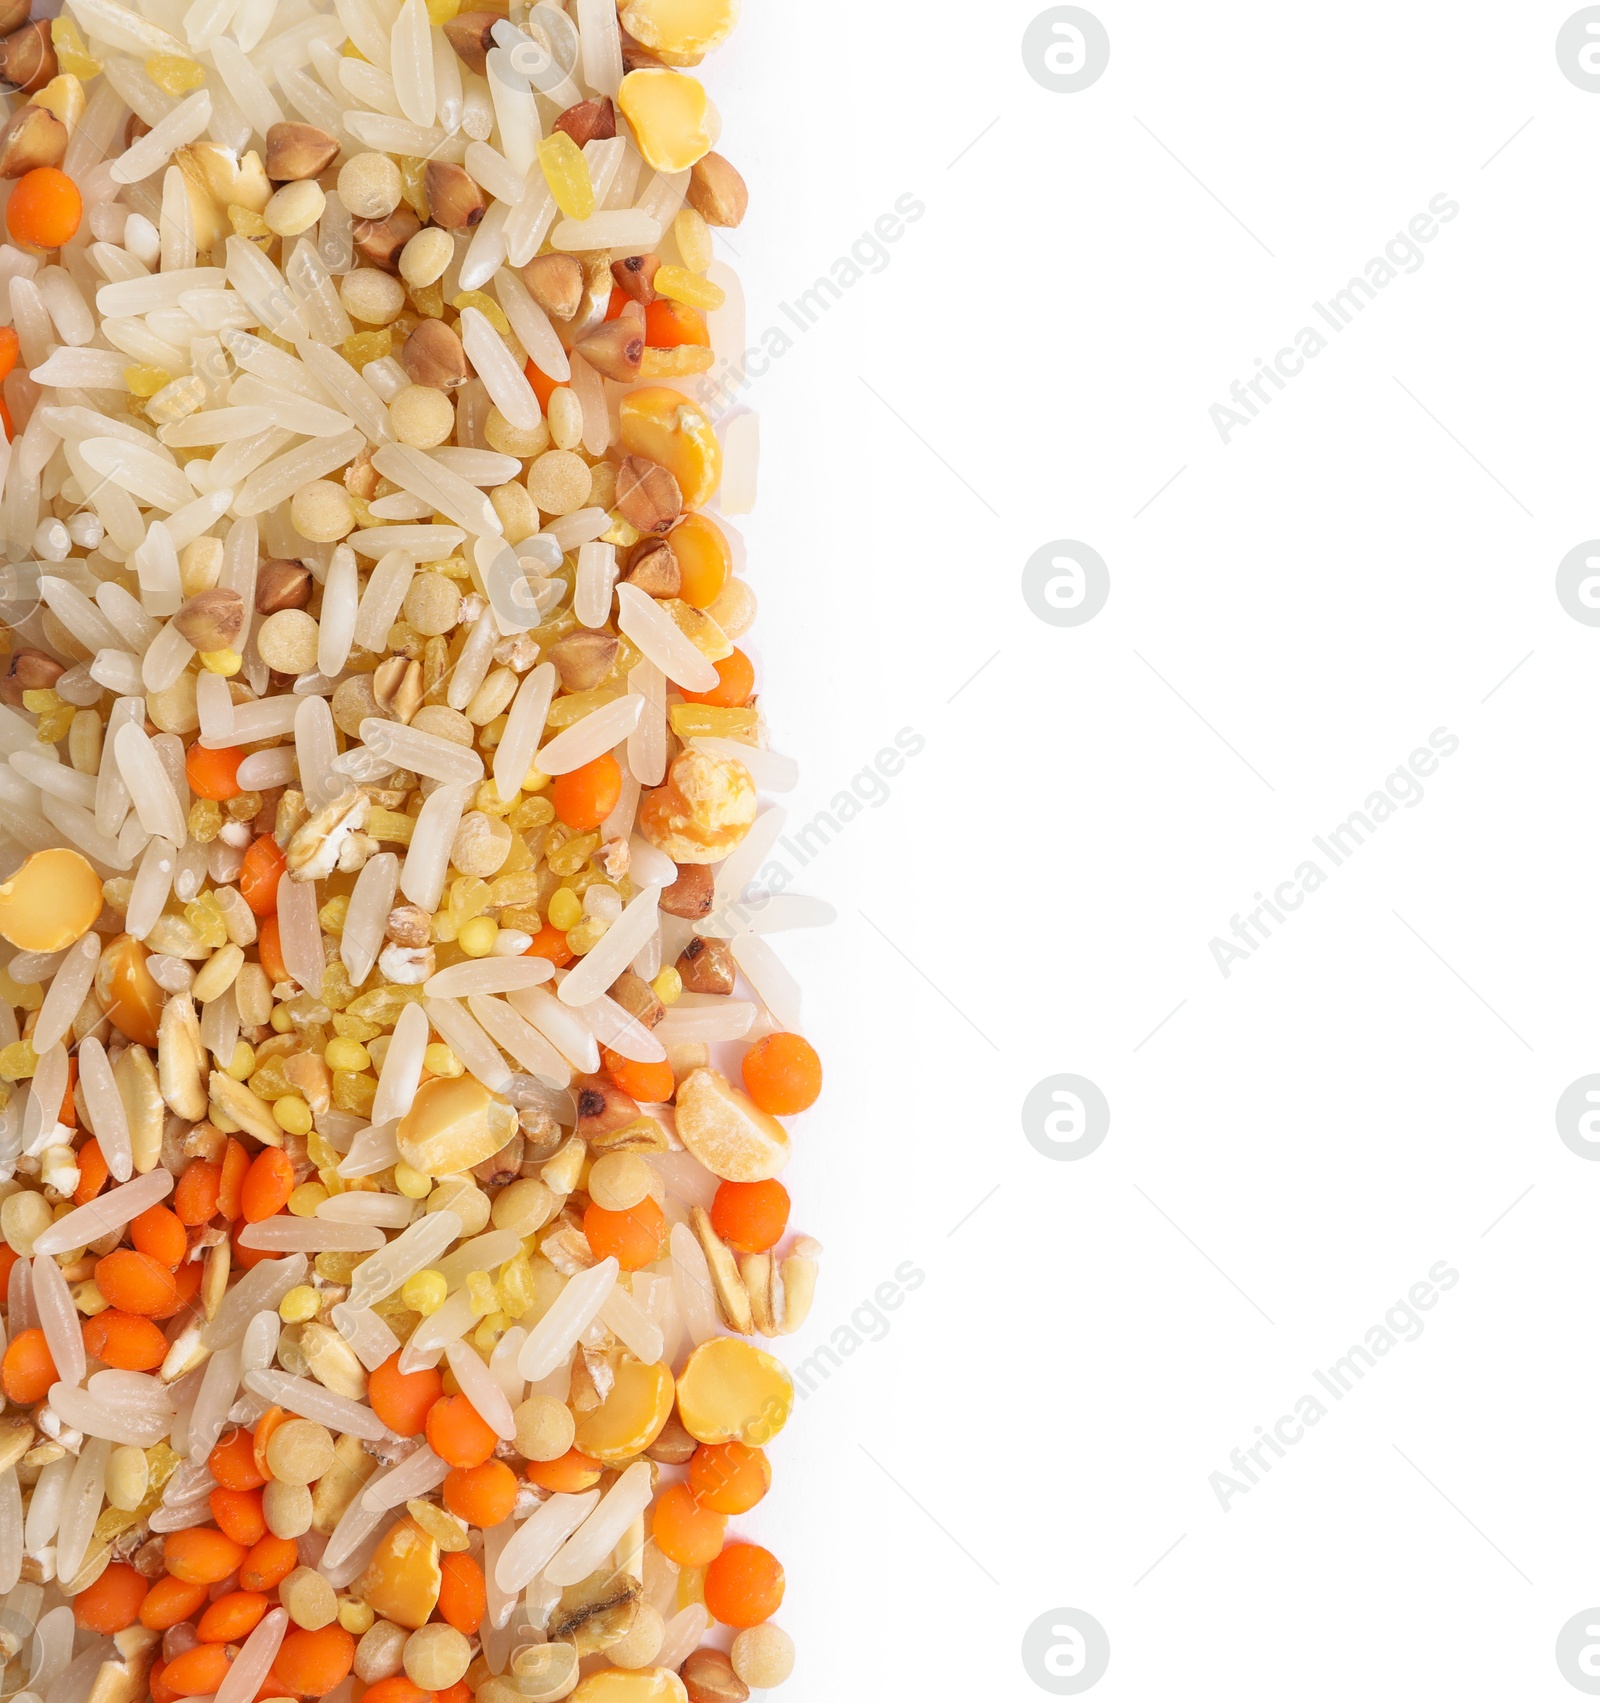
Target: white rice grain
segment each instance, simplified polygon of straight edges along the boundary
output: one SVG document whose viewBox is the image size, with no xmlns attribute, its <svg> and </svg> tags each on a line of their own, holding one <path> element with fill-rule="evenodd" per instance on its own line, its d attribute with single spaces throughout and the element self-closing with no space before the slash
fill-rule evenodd
<svg viewBox="0 0 1600 1703">
<path fill-rule="evenodd" d="M 400 875 L 400 889 L 411 902 L 430 912 L 437 909 L 442 897 L 450 853 L 472 785 L 442 784 L 426 799 L 418 816 Z"/>
<path fill-rule="evenodd" d="M 353 984 L 359 986 L 365 981 L 382 947 L 386 922 L 398 885 L 400 861 L 394 852 L 382 852 L 370 858 L 359 873 L 352 891 L 340 943 L 340 955 Z"/>
<path fill-rule="evenodd" d="M 203 137 L 211 123 L 212 101 L 208 90 L 202 89 L 184 99 L 111 163 L 111 175 L 116 182 L 124 184 L 138 183 L 163 167 L 177 149 Z M 115 311 L 143 311 L 119 306 Z M 109 311 L 101 299 L 101 313 Z M 180 58 L 187 56 L 174 44 Z"/>
<path fill-rule="evenodd" d="M 591 711 L 557 735 L 536 753 L 535 764 L 546 775 L 557 776 L 578 768 L 609 751 L 628 736 L 637 722 L 644 707 L 644 698 L 630 692 Z M 625 586 L 620 591 L 636 589 Z M 713 669 L 713 685 L 717 678 Z"/>
</svg>

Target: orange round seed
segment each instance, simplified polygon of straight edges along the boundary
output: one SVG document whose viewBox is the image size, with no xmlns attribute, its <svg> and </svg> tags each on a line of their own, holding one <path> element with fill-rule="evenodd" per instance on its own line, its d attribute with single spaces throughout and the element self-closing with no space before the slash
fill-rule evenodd
<svg viewBox="0 0 1600 1703">
<path fill-rule="evenodd" d="M 149 1371 L 159 1366 L 165 1358 L 169 1346 L 161 1330 L 151 1319 L 123 1312 L 113 1308 L 105 1311 L 86 1321 L 83 1330 L 86 1351 L 111 1368 L 136 1371 Z"/>
<path fill-rule="evenodd" d="M 783 1602 L 785 1586 L 784 1571 L 774 1556 L 759 1545 L 736 1543 L 728 1545 L 707 1567 L 703 1583 L 705 1607 L 718 1622 L 738 1628 L 759 1624 L 774 1615 Z"/>
<path fill-rule="evenodd" d="M 102 1295 L 112 1306 L 129 1313 L 146 1317 L 164 1317 L 179 1304 L 180 1294 L 177 1281 L 172 1271 L 145 1253 L 119 1248 L 102 1258 L 95 1269 L 95 1281 Z"/>
<path fill-rule="evenodd" d="M 489 1459 L 498 1441 L 497 1436 L 464 1395 L 443 1396 L 430 1408 L 426 1416 L 425 1429 L 428 1442 L 439 1458 L 454 1467 L 475 1467 Z"/>
<path fill-rule="evenodd" d="M 670 1485 L 659 1497 L 652 1515 L 651 1532 L 656 1545 L 666 1557 L 682 1566 L 695 1567 L 705 1566 L 722 1551 L 727 1523 L 726 1516 L 700 1504 L 687 1483 Z"/>
<path fill-rule="evenodd" d="M 442 1493 L 445 1507 L 459 1518 L 485 1529 L 499 1524 L 509 1516 L 516 1501 L 517 1483 L 515 1475 L 504 1462 L 490 1459 L 472 1468 L 454 1468 L 445 1479 Z"/>
<path fill-rule="evenodd" d="M 36 1327 L 20 1332 L 8 1346 L 0 1363 L 0 1385 L 9 1401 L 19 1406 L 31 1406 L 43 1400 L 59 1376 L 43 1330 Z"/>
<path fill-rule="evenodd" d="M 815 1102 L 822 1089 L 822 1065 L 815 1049 L 801 1036 L 786 1032 L 779 1032 L 763 1038 L 748 1050 L 741 1061 L 741 1071 L 745 1088 L 760 1109 L 772 1115 L 788 1115 L 806 1110 Z"/>
<path fill-rule="evenodd" d="M 78 1625 L 92 1632 L 109 1635 L 119 1632 L 137 1621 L 151 1585 L 129 1565 L 119 1561 L 108 1565 L 100 1577 L 73 1598 L 74 1617 Z"/>
<path fill-rule="evenodd" d="M 733 1440 L 729 1443 L 700 1445 L 689 1463 L 689 1485 L 704 1506 L 726 1515 L 742 1514 L 757 1504 L 765 1495 L 771 1484 L 771 1468 L 765 1451 Z"/>
<path fill-rule="evenodd" d="M 194 1527 L 167 1534 L 164 1558 L 169 1574 L 191 1583 L 208 1584 L 220 1582 L 238 1569 L 247 1552 L 246 1546 L 210 1527 Z"/>
<path fill-rule="evenodd" d="M 69 242 L 77 230 L 82 216 L 82 198 L 77 185 L 67 174 L 54 167 L 42 166 L 25 173 L 16 183 L 6 207 L 6 223 L 9 234 L 18 242 L 45 249 L 57 249 Z"/>
</svg>

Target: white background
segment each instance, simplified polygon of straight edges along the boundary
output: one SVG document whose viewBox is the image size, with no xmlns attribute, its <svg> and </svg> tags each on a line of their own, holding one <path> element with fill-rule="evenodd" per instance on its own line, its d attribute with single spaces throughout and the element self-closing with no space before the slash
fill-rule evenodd
<svg viewBox="0 0 1600 1703">
<path fill-rule="evenodd" d="M 1567 616 L 1553 593 L 1556 562 L 1597 533 L 1595 231 L 1600 102 L 1561 76 L 1553 48 L 1571 4 L 1097 4 L 1111 66 L 1086 92 L 1052 94 L 1026 74 L 1021 38 L 1038 5 L 923 6 L 753 6 L 707 72 L 753 204 L 734 241 L 756 335 L 908 190 L 928 212 L 747 394 L 764 428 L 761 502 L 744 527 L 762 612 L 754 637 L 775 745 L 803 763 L 792 815 L 806 822 L 906 727 L 927 746 L 796 883 L 840 908 L 834 930 L 780 938 L 829 1073 L 825 1100 L 797 1125 L 796 1220 L 828 1249 L 803 1358 L 908 1260 L 926 1279 L 804 1403 L 777 1449 L 774 1495 L 745 1526 L 787 1563 L 795 1700 L 1041 1698 L 1019 1654 L 1028 1624 L 1063 1605 L 1097 1617 L 1113 1652 L 1097 1698 L 1566 1698 L 1555 1635 L 1599 1598 L 1593 1306 L 1600 1171 L 1559 1143 L 1552 1109 L 1569 1082 L 1597 1068 L 1594 729 L 1600 634 Z M 1461 213 L 1253 425 L 1224 446 L 1207 414 L 1441 191 Z M 1442 726 L 1461 748 L 1265 946 L 1224 980 L 1207 946 Z M 1460 1284 L 1262 1483 L 1222 1511 L 1208 1481 L 1441 1259 Z M 1096 1081 L 1111 1102 L 1110 1137 L 1082 1163 L 1052 1163 L 1024 1140 L 1019 1107 L 1035 1082 L 1068 1070 Z M 1088 541 L 1110 565 L 1110 602 L 1088 625 L 1048 626 L 1022 600 L 1022 565 L 1042 544 Z"/>
</svg>

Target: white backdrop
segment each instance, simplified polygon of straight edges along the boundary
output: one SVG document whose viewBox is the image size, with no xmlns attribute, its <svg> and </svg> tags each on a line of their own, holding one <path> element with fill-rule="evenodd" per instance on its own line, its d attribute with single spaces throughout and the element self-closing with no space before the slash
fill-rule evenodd
<svg viewBox="0 0 1600 1703">
<path fill-rule="evenodd" d="M 914 7 L 752 7 L 710 78 L 754 196 L 736 243 L 752 341 L 779 327 L 744 399 L 763 415 L 762 498 L 745 527 L 774 743 L 803 762 L 792 821 L 806 825 L 846 790 L 867 801 L 794 880 L 840 907 L 836 929 L 777 942 L 803 982 L 829 1088 L 797 1129 L 796 1220 L 828 1249 L 814 1320 L 790 1345 L 807 1388 L 757 1527 L 788 1565 L 795 1700 L 1027 1698 L 1085 1690 L 1100 1646 L 1090 1615 L 1111 1652 L 1095 1696 L 1566 1698 L 1557 1634 L 1597 1602 L 1594 1292 L 1600 1172 L 1557 1134 L 1557 1098 L 1599 1065 L 1594 788 L 1600 632 L 1562 607 L 1556 566 L 1599 530 L 1594 282 L 1600 95 L 1583 88 L 1570 4 L 1095 4 L 1110 64 L 1076 92 L 1046 86 L 1074 60 L 1032 3 Z M 1104 1141 L 1053 1141 L 1072 1121 L 1022 1109 L 1035 1085 L 1067 1073 L 1094 1083 L 1110 1110 Z M 1325 342 L 1224 435 L 1210 410 L 1308 333 Z M 1043 547 L 1065 539 L 1099 553 L 1110 595 L 1088 621 L 1072 561 Z M 1572 1679 L 1600 1694 L 1600 1630 L 1563 1648 Z M 1336 1395 L 1316 1379 L 1362 1342 L 1376 1350 Z M 854 243 L 897 207 L 924 209 L 890 241 Z M 1230 957 L 1262 893 L 1284 912 Z M 1338 327 L 1315 311 L 1361 276 Z M 843 283 L 787 313 L 822 275 Z"/>
</svg>

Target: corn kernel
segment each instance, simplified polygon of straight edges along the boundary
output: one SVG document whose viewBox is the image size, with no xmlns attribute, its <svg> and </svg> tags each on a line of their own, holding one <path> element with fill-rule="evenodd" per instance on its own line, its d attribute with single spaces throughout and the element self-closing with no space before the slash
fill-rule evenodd
<svg viewBox="0 0 1600 1703">
<path fill-rule="evenodd" d="M 461 0 L 427 0 L 427 8 L 430 24 L 436 26 L 443 26 L 459 14 Z"/>
<path fill-rule="evenodd" d="M 188 830 L 190 837 L 200 844 L 208 844 L 216 839 L 224 820 L 219 803 L 208 799 L 199 799 L 194 802 L 189 811 Z"/>
<path fill-rule="evenodd" d="M 312 1128 L 312 1117 L 309 1104 L 299 1095 L 286 1095 L 273 1102 L 273 1113 L 275 1121 L 288 1133 L 299 1135 L 307 1135 Z"/>
<path fill-rule="evenodd" d="M 124 369 L 123 378 L 130 392 L 136 397 L 147 398 L 155 395 L 171 381 L 172 375 L 164 369 L 145 364 L 135 364 Z"/>
<path fill-rule="evenodd" d="M 492 951 L 499 931 L 496 923 L 490 918 L 481 916 L 472 919 L 461 929 L 458 938 L 462 950 L 470 957 L 479 958 L 488 956 Z"/>
<path fill-rule="evenodd" d="M 485 1352 L 492 1352 L 501 1337 L 509 1327 L 511 1322 L 507 1314 L 502 1311 L 496 1311 L 486 1316 L 474 1329 L 472 1338 L 474 1345 Z"/>
<path fill-rule="evenodd" d="M 333 1085 L 333 1101 L 337 1109 L 369 1117 L 377 1090 L 377 1079 L 368 1073 L 334 1072 Z"/>
<path fill-rule="evenodd" d="M 462 1075 L 465 1068 L 446 1043 L 434 1042 L 425 1047 L 424 1066 L 433 1076 L 451 1078 Z"/>
<path fill-rule="evenodd" d="M 448 1282 L 441 1272 L 429 1268 L 410 1276 L 401 1287 L 401 1296 L 407 1307 L 426 1317 L 437 1311 L 448 1296 Z"/>
<path fill-rule="evenodd" d="M 510 323 L 497 302 L 482 291 L 472 290 L 463 292 L 453 299 L 450 305 L 459 311 L 469 307 L 477 308 L 501 336 L 508 335 L 511 330 Z"/>
<path fill-rule="evenodd" d="M 564 932 L 576 926 L 582 918 L 583 910 L 581 901 L 570 888 L 560 887 L 552 894 L 547 907 L 547 915 L 551 927 Z"/>
<path fill-rule="evenodd" d="M 337 1036 L 363 1043 L 370 1042 L 381 1033 L 379 1026 L 347 1013 L 336 1013 L 332 1019 L 334 1031 Z"/>
<path fill-rule="evenodd" d="M 566 932 L 566 944 L 574 953 L 582 955 L 593 949 L 603 937 L 608 925 L 600 918 L 587 917 Z"/>
<path fill-rule="evenodd" d="M 594 213 L 595 195 L 586 159 L 574 140 L 564 132 L 556 131 L 538 143 L 537 155 L 542 172 L 560 210 L 570 219 L 585 220 Z"/>
<path fill-rule="evenodd" d="M 322 1183 L 309 1181 L 299 1185 L 292 1191 L 287 1204 L 290 1214 L 302 1217 L 315 1217 L 318 1206 L 329 1197 L 330 1191 Z M 281 1099 L 276 1106 L 281 1107 L 284 1103 Z"/>
<path fill-rule="evenodd" d="M 485 1317 L 499 1310 L 499 1305 L 494 1283 L 486 1272 L 475 1271 L 468 1274 L 466 1287 L 468 1295 L 475 1313 L 478 1317 Z"/>
<path fill-rule="evenodd" d="M 164 93 L 176 97 L 190 93 L 204 85 L 205 73 L 199 64 L 189 58 L 168 54 L 151 54 L 144 62 L 145 73 Z"/>
<path fill-rule="evenodd" d="M 348 896 L 338 895 L 327 902 L 318 913 L 319 923 L 325 932 L 336 937 L 342 934 L 344 928 L 349 906 Z"/>
<path fill-rule="evenodd" d="M 342 1155 L 314 1128 L 307 1138 L 307 1153 L 310 1160 L 321 1172 L 331 1172 L 337 1177 L 337 1168 Z M 333 1192 L 330 1184 L 329 1193 Z"/>
<path fill-rule="evenodd" d="M 29 1040 L 20 1040 L 0 1049 L 0 1079 L 13 1082 L 32 1077 L 38 1068 L 38 1056 Z"/>
<path fill-rule="evenodd" d="M 330 1069 L 348 1071 L 365 1071 L 370 1067 L 372 1060 L 367 1048 L 359 1042 L 341 1038 L 329 1042 L 324 1051 L 324 1058 Z"/>
<path fill-rule="evenodd" d="M 683 986 L 681 975 L 674 967 L 668 966 L 659 973 L 650 984 L 653 992 L 664 1005 L 671 1006 L 681 997 Z"/>
<path fill-rule="evenodd" d="M 90 55 L 81 33 L 69 18 L 57 17 L 51 21 L 51 35 L 60 72 L 75 76 L 86 81 L 100 73 L 103 64 Z"/>
<path fill-rule="evenodd" d="M 242 655 L 231 649 L 218 650 L 200 653 L 199 659 L 204 669 L 225 677 L 230 677 L 237 673 L 242 665 Z"/>
<path fill-rule="evenodd" d="M 308 1285 L 301 1285 L 290 1289 L 280 1302 L 278 1309 L 280 1318 L 287 1323 L 303 1323 L 315 1318 L 320 1308 L 320 1299 L 316 1290 Z"/>
<path fill-rule="evenodd" d="M 714 254 L 710 232 L 702 215 L 693 208 L 684 206 L 673 220 L 673 234 L 686 269 L 692 273 L 703 274 L 713 261 Z"/>
<path fill-rule="evenodd" d="M 702 310 L 716 310 L 725 304 L 726 294 L 719 286 L 681 267 L 660 266 L 651 282 L 657 294 Z"/>
<path fill-rule="evenodd" d="M 356 333 L 345 339 L 341 346 L 341 352 L 346 360 L 358 371 L 371 362 L 385 358 L 392 352 L 393 338 L 388 328 L 378 330 Z"/>
<path fill-rule="evenodd" d="M 401 1160 L 394 1166 L 394 1178 L 397 1191 L 403 1196 L 410 1199 L 422 1199 L 432 1192 L 433 1184 L 432 1179 Z"/>
</svg>

